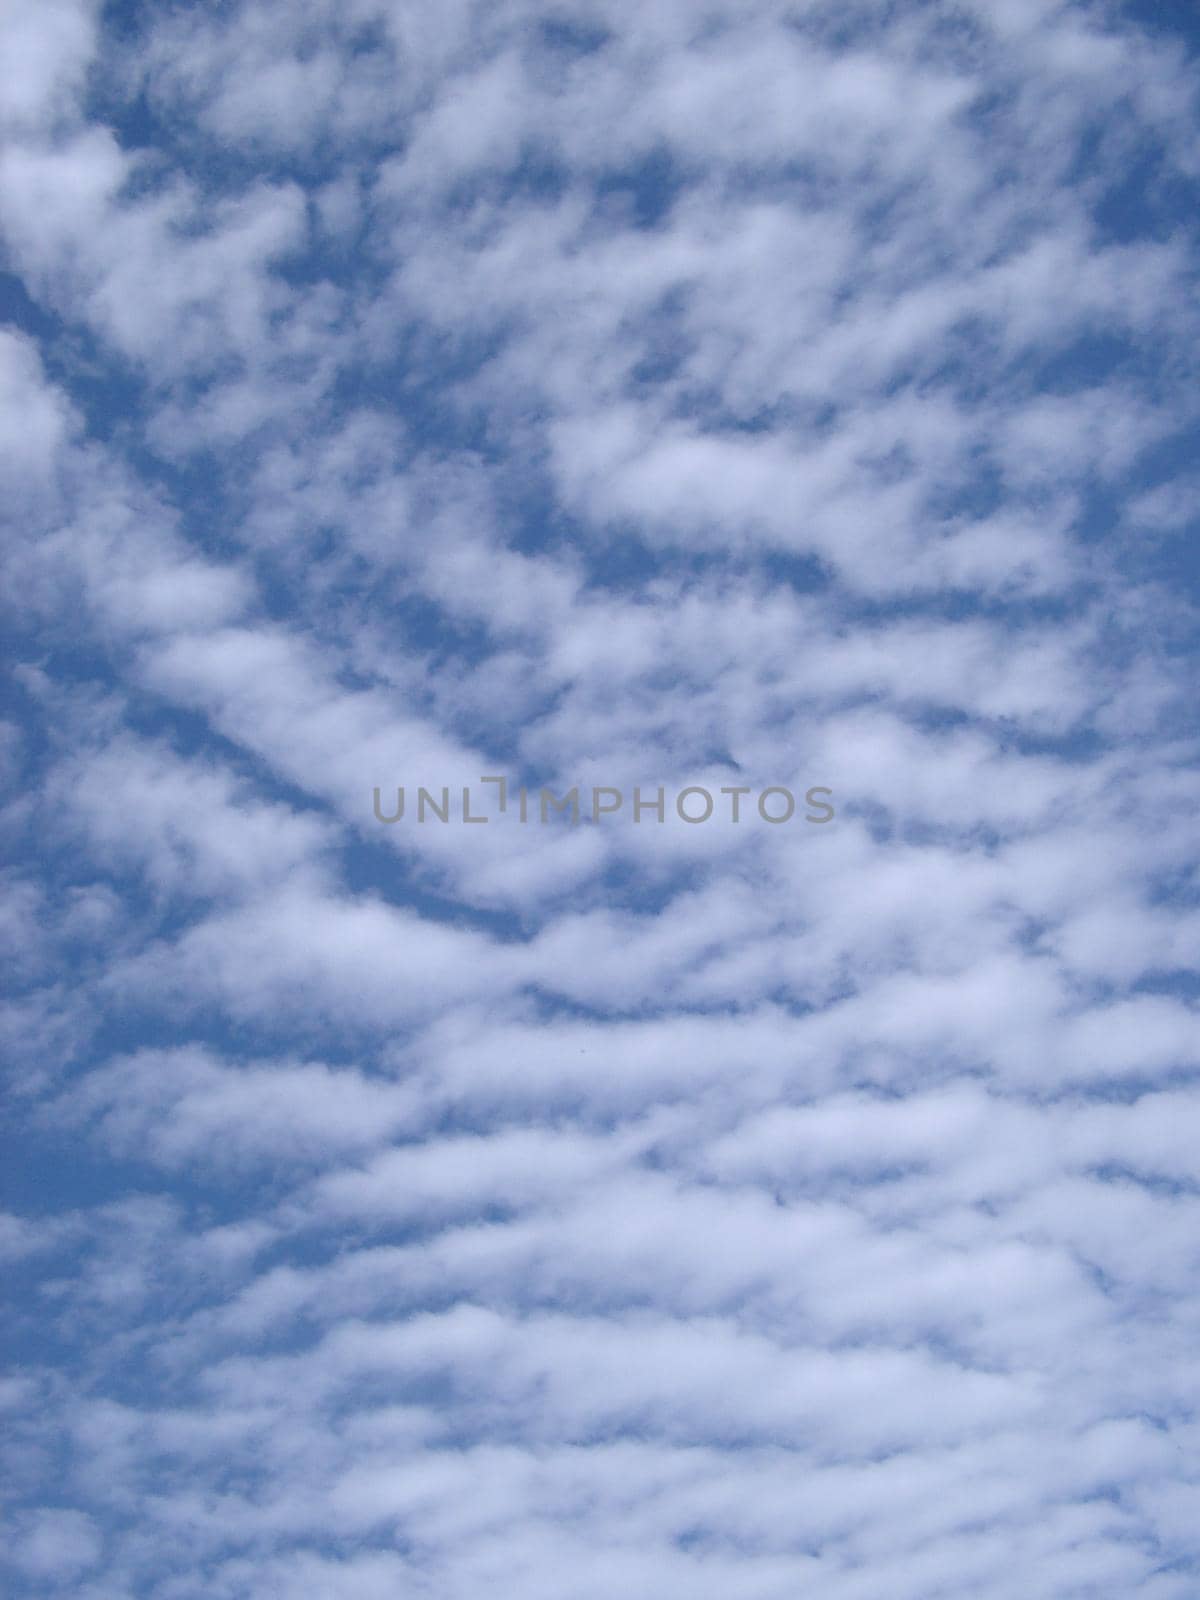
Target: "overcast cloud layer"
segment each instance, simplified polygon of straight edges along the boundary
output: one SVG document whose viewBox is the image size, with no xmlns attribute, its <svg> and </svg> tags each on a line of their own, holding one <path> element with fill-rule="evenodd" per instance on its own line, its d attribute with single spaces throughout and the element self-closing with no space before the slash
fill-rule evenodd
<svg viewBox="0 0 1200 1600">
<path fill-rule="evenodd" d="M 0 503 L 6 523 L 2 615 L 14 662 L 0 735 L 9 1154 L 0 1248 L 15 1337 L 1 1389 L 5 1592 L 19 1600 L 480 1600 L 1194 1600 L 1200 1581 L 1200 1245 L 1195 511 L 1200 453 L 1200 68 L 1190 8 L 995 0 L 442 0 L 242 0 L 200 5 L 14 1 L 0 12 Z M 377 823 L 372 788 L 476 785 L 485 773 L 530 786 L 830 788 L 833 822 L 642 819 Z"/>
</svg>

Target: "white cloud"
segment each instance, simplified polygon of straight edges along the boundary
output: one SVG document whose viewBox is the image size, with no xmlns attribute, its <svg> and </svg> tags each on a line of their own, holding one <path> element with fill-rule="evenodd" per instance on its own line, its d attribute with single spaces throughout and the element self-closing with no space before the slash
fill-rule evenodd
<svg viewBox="0 0 1200 1600">
<path fill-rule="evenodd" d="M 429 1595 L 802 1597 L 1189 1600 L 1194 1586 L 1196 994 L 1194 603 L 1181 553 L 1196 402 L 1195 73 L 1182 43 L 1090 3 L 632 5 L 603 0 L 424 8 L 241 1 L 118 19 L 85 4 L 6 12 L 0 224 L 24 296 L 0 337 L 5 619 L 16 645 L 0 828 L 17 864 L 0 882 L 19 1177 L 0 1235 L 17 1305 L 17 1374 L 0 1386 L 13 1533 L 0 1557 L 15 1596 Z M 602 823 L 376 823 L 372 788 L 462 787 L 503 772 L 513 787 L 619 786 L 626 806 Z M 631 820 L 632 790 L 828 785 L 833 825 Z"/>
</svg>

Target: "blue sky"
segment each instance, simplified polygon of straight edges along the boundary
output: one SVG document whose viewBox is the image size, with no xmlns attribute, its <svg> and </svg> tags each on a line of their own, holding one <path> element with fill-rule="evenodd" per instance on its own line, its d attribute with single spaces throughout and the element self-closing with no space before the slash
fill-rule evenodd
<svg viewBox="0 0 1200 1600">
<path fill-rule="evenodd" d="M 383 0 L 144 5 L 43 0 L 0 15 L 0 500 L 4 522 L 0 924 L 6 1100 L 0 1227 L 9 1358 L 0 1381 L 3 1588 L 17 1600 L 471 1600 L 490 1589 L 522 1599 L 1194 1600 L 1200 1568 L 1197 775 L 1200 31 L 1194 8 L 1021 0 L 390 4 Z M 484 773 L 520 786 L 620 790 L 623 812 L 596 823 L 498 816 Z M 419 785 L 472 789 L 487 826 L 414 821 Z M 745 821 L 679 819 L 679 790 L 747 786 Z M 776 786 L 802 800 L 794 821 L 762 822 L 753 797 Z M 631 819 L 632 790 L 664 786 L 666 820 Z M 371 800 L 403 784 L 407 818 L 381 826 Z M 833 822 L 802 820 L 811 786 L 833 791 Z"/>
</svg>

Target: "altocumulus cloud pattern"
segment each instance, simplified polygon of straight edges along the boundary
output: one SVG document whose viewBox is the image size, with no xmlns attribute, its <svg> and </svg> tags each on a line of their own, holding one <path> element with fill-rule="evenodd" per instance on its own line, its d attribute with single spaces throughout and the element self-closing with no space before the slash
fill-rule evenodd
<svg viewBox="0 0 1200 1600">
<path fill-rule="evenodd" d="M 12 1342 L 1 1387 L 5 1594 L 22 1600 L 1194 1600 L 1200 1589 L 1200 1251 L 1195 504 L 1200 490 L 1200 22 L 1191 8 L 1032 0 L 228 0 L 207 4 L 8 0 L 0 24 L 0 415 L 7 689 L 2 734 L 8 1151 L 0 1239 Z M 485 774 L 537 791 L 748 789 L 743 821 L 658 815 L 376 821 L 371 792 L 477 786 Z M 832 819 L 764 823 L 754 794 L 829 790 Z"/>
</svg>

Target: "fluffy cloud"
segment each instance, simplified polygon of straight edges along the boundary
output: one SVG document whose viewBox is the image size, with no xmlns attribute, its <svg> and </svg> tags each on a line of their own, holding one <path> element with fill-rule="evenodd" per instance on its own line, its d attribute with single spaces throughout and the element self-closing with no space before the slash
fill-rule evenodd
<svg viewBox="0 0 1200 1600">
<path fill-rule="evenodd" d="M 604 1595 L 1189 1599 L 1196 1580 L 1196 878 L 1195 576 L 1186 559 L 1197 394 L 1195 41 L 1089 3 L 525 4 L 112 7 L 58 0 L 4 12 L 0 216 L 11 290 L 0 335 L 1 605 L 16 657 L 0 740 L 0 828 L 14 865 L 0 881 L 16 1177 L 0 1229 L 17 1339 L 0 1460 L 13 1529 L 0 1558 L 14 1596 L 124 1597 Z M 684 822 L 669 802 L 685 786 L 832 790 L 833 823 Z M 376 822 L 371 791 L 450 788 L 452 820 Z M 537 821 L 537 793 L 618 788 L 619 815 Z M 631 794 L 664 786 L 666 815 L 633 820 Z M 464 785 L 490 822 L 460 821 Z"/>
</svg>

